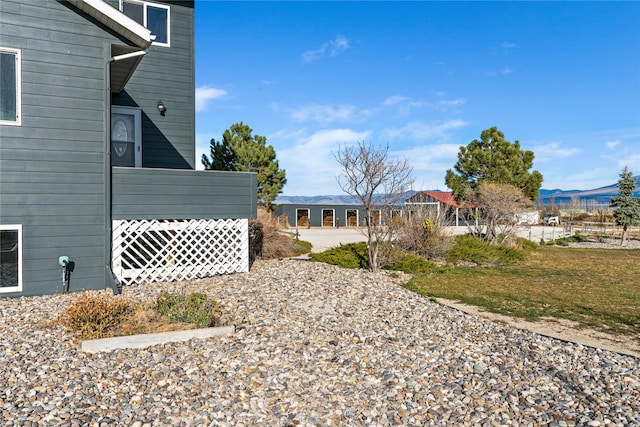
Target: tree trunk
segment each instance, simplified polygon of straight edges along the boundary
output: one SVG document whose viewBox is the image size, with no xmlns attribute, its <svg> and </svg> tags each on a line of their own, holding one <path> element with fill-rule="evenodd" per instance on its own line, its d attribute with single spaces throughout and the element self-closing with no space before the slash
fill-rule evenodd
<svg viewBox="0 0 640 427">
<path fill-rule="evenodd" d="M 628 227 L 625 223 L 625 225 L 623 225 L 623 228 L 621 240 L 621 246 L 625 246 L 626 241 L 628 232 Z"/>
<path fill-rule="evenodd" d="M 378 245 L 374 245 L 372 240 L 369 240 L 368 244 L 367 244 L 369 264 L 369 270 L 373 272 L 378 272 L 378 260 L 377 262 L 378 254 Z"/>
</svg>

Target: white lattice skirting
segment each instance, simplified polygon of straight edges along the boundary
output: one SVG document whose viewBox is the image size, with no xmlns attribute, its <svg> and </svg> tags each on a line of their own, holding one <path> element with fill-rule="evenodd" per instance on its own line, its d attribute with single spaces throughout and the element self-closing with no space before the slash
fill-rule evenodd
<svg viewBox="0 0 640 427">
<path fill-rule="evenodd" d="M 220 274 L 243 272 L 249 271 L 248 230 L 248 219 L 211 219 L 207 220 L 113 220 L 112 243 L 112 262 L 113 272 L 123 285 L 195 279 Z"/>
</svg>

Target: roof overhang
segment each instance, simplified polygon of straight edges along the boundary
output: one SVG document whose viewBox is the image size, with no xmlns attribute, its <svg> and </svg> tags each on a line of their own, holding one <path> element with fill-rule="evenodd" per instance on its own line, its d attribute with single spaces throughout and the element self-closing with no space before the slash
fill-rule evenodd
<svg viewBox="0 0 640 427">
<path fill-rule="evenodd" d="M 67 1 L 99 22 L 112 30 L 125 39 L 141 49 L 147 49 L 153 41 L 150 30 L 141 25 L 126 15 L 102 0 L 67 0 Z"/>
<path fill-rule="evenodd" d="M 71 4 L 115 33 L 130 45 L 112 45 L 110 62 L 111 66 L 111 77 L 110 86 L 113 93 L 121 92 L 154 39 L 150 30 L 141 25 L 126 15 L 102 0 L 66 0 Z M 140 52 L 136 56 L 134 52 Z"/>
</svg>

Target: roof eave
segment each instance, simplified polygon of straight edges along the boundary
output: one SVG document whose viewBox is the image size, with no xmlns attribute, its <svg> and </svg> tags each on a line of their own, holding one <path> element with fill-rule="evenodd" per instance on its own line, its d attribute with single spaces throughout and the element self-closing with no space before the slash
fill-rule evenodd
<svg viewBox="0 0 640 427">
<path fill-rule="evenodd" d="M 122 37 L 141 49 L 147 49 L 153 41 L 152 32 L 126 15 L 102 0 L 66 0 L 71 4 L 115 32 Z"/>
</svg>

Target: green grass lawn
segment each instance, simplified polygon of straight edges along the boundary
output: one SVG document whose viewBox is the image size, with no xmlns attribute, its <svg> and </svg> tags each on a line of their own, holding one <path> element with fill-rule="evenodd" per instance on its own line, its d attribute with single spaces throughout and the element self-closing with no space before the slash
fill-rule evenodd
<svg viewBox="0 0 640 427">
<path fill-rule="evenodd" d="M 609 332 L 636 335 L 640 334 L 640 250 L 612 250 L 550 247 L 546 246 L 529 253 L 526 259 L 511 265 L 488 267 L 467 267 L 441 268 L 434 272 L 415 276 L 405 287 L 426 296 L 445 298 L 483 307 L 492 312 L 535 320 L 541 317 L 553 317 L 574 320 L 584 325 Z"/>
</svg>

